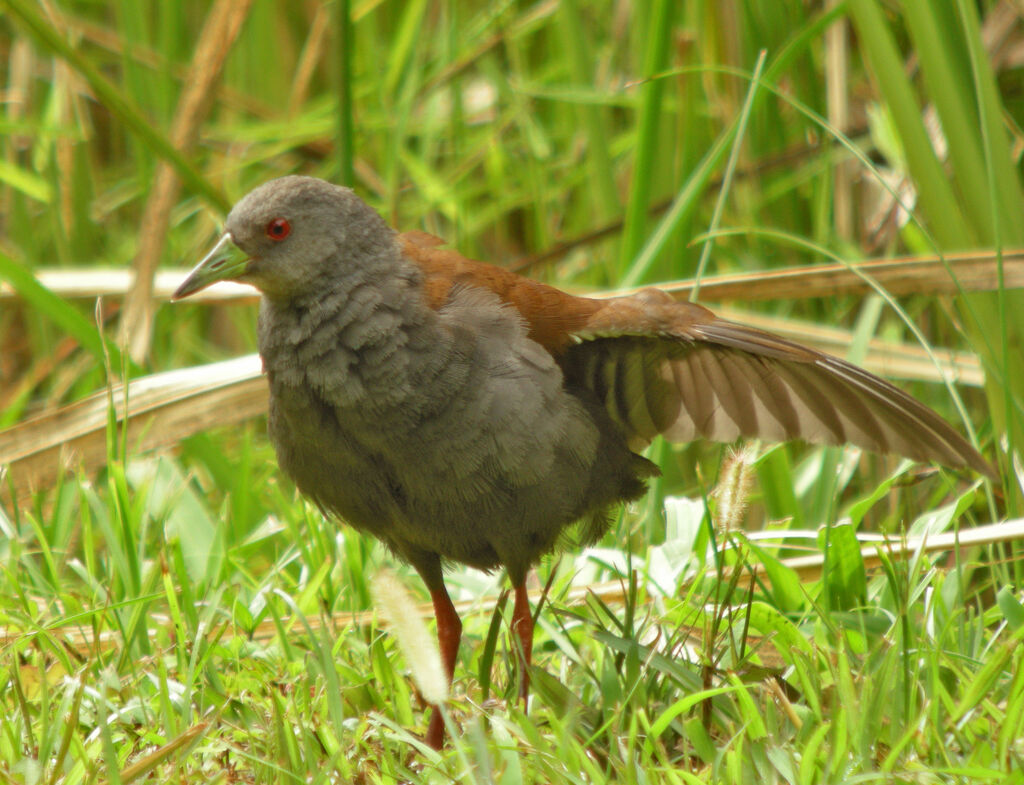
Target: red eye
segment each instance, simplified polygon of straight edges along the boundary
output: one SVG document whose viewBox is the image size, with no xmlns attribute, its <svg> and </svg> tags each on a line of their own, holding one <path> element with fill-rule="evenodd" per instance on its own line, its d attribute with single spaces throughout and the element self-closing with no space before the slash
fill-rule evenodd
<svg viewBox="0 0 1024 785">
<path fill-rule="evenodd" d="M 284 239 L 290 234 L 291 228 L 290 224 L 287 219 L 281 218 L 275 218 L 266 225 L 265 232 L 268 238 L 275 241 L 280 241 Z"/>
</svg>

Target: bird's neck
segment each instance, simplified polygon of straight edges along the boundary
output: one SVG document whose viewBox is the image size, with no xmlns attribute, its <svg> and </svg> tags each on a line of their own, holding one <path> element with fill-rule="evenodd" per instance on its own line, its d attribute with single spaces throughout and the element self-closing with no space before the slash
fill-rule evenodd
<svg viewBox="0 0 1024 785">
<path fill-rule="evenodd" d="M 323 397 L 336 407 L 359 407 L 401 404 L 416 388 L 416 379 L 431 372 L 428 366 L 437 354 L 423 350 L 438 342 L 436 313 L 426 304 L 420 270 L 397 254 L 352 273 L 302 297 L 285 300 L 265 296 L 260 304 L 259 349 L 271 383 L 322 391 Z"/>
</svg>

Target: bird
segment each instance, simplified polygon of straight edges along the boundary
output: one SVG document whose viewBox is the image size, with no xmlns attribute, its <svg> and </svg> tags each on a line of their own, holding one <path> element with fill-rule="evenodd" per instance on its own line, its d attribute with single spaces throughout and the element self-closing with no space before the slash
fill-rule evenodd
<svg viewBox="0 0 1024 785">
<path fill-rule="evenodd" d="M 643 495 L 659 468 L 639 453 L 659 434 L 671 441 L 754 439 L 854 446 L 996 477 L 988 461 L 938 414 L 898 388 L 852 364 L 755 328 L 719 318 L 701 305 L 678 301 L 655 287 L 608 300 L 576 296 L 494 265 L 468 259 L 425 232 L 398 233 L 351 189 L 311 177 L 291 175 L 268 181 L 245 195 L 230 211 L 219 241 L 172 295 L 178 301 L 222 279 L 248 283 L 259 289 L 258 346 L 270 392 L 268 430 L 281 470 L 327 514 L 379 540 L 419 573 L 431 595 L 445 676 L 451 684 L 463 626 L 444 585 L 444 566 L 457 562 L 487 571 L 504 568 L 515 594 L 510 627 L 517 641 L 520 695 L 526 701 L 534 625 L 526 590 L 527 571 L 574 532 L 579 543 L 593 542 L 607 530 L 614 509 Z M 444 744 L 441 710 L 433 711 L 424 741 L 436 749 Z"/>
</svg>

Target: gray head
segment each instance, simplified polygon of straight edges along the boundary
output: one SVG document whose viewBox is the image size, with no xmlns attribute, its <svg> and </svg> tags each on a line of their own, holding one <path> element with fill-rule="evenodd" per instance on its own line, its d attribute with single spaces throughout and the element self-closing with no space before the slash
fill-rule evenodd
<svg viewBox="0 0 1024 785">
<path fill-rule="evenodd" d="M 346 275 L 346 265 L 361 265 L 379 257 L 393 247 L 393 233 L 380 216 L 349 189 L 315 178 L 299 176 L 286 176 L 266 183 L 253 190 L 237 203 L 227 217 L 224 234 L 214 248 L 192 272 L 174 295 L 174 299 L 185 297 L 217 281 L 232 280 L 251 284 L 275 299 L 292 299 L 324 287 L 330 279 Z"/>
</svg>

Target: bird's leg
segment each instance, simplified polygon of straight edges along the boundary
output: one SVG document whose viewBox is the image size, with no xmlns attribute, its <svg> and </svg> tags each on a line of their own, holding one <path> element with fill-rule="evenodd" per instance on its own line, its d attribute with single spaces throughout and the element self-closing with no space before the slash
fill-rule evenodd
<svg viewBox="0 0 1024 785">
<path fill-rule="evenodd" d="M 438 641 L 444 669 L 449 685 L 452 683 L 454 671 L 462 630 L 462 623 L 442 581 L 437 587 L 430 590 L 437 624 Z M 440 707 L 436 707 L 431 717 L 426 736 L 427 743 L 436 750 L 443 746 L 445 729 Z"/>
<path fill-rule="evenodd" d="M 437 630 L 439 646 L 446 675 L 450 684 L 453 679 L 456 659 L 461 638 L 462 628 L 461 620 L 445 588 L 443 587 L 430 591 L 437 622 Z"/>
<path fill-rule="evenodd" d="M 511 627 L 518 637 L 520 646 L 520 697 L 525 707 L 527 703 L 529 688 L 529 667 L 531 663 L 533 632 L 534 624 L 524 579 L 513 587 L 515 596 Z"/>
</svg>

